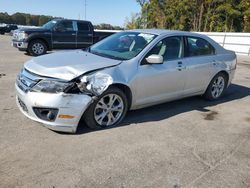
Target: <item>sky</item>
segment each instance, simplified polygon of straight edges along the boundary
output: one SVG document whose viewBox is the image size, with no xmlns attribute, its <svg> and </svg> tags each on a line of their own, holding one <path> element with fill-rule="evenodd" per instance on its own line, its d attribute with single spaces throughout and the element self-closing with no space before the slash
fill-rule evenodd
<svg viewBox="0 0 250 188">
<path fill-rule="evenodd" d="M 28 13 L 32 14 L 41 15 L 47 15 L 67 18 L 70 19 L 85 19 L 85 0 L 0 0 L 0 12 L 6 12 L 12 14 L 18 12 Z M 114 25 L 120 26 L 124 26 L 125 21 L 126 17 L 130 17 L 132 13 L 140 12 L 140 8 L 136 1 L 137 0 L 87 0 L 87 5 L 86 18 L 94 24 L 107 23 Z"/>
</svg>

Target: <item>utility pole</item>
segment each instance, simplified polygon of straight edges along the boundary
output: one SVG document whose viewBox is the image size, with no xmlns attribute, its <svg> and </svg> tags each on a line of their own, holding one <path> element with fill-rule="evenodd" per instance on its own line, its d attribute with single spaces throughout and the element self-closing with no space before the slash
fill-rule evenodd
<svg viewBox="0 0 250 188">
<path fill-rule="evenodd" d="M 85 1 L 85 19 L 86 21 L 87 14 L 86 10 L 87 12 L 87 0 L 83 0 Z"/>
</svg>

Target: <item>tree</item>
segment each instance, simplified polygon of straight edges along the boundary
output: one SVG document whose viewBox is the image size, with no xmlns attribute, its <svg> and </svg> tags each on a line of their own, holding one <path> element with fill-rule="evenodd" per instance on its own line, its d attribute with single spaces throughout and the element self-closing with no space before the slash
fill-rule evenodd
<svg viewBox="0 0 250 188">
<path fill-rule="evenodd" d="M 38 24 L 41 25 L 39 26 L 43 25 L 49 21 L 53 19 L 54 18 L 50 16 L 46 16 L 43 15 L 39 16 Z"/>
<path fill-rule="evenodd" d="M 240 2 L 239 7 L 240 11 L 242 12 L 243 28 L 243 32 L 250 32 L 250 1 L 248 0 L 244 0 Z"/>
<path fill-rule="evenodd" d="M 29 25 L 40 26 L 49 21 L 55 18 L 56 17 L 41 15 L 34 15 L 22 13 L 16 13 L 12 15 L 8 15 L 8 13 L 1 13 L 0 11 L 0 23 L 13 24 L 25 25 Z"/>
<path fill-rule="evenodd" d="M 20 13 L 16 13 L 11 16 L 13 21 L 17 24 L 22 25 L 26 25 L 26 18 L 24 14 Z"/>
<path fill-rule="evenodd" d="M 96 29 L 109 30 L 123 30 L 123 28 L 119 26 L 114 26 L 110 24 L 104 23 L 102 23 L 98 25 L 94 25 L 95 30 Z"/>
<path fill-rule="evenodd" d="M 128 23 L 134 27 L 139 28 L 161 28 L 182 30 L 193 31 L 220 31 L 226 32 L 231 31 L 231 32 L 235 31 L 239 32 L 242 31 L 246 32 L 250 30 L 250 0 L 173 0 L 135 0 L 141 7 L 141 12 L 135 15 Z"/>
<path fill-rule="evenodd" d="M 148 0 L 136 0 L 136 1 L 141 7 L 142 9 L 147 2 L 148 4 Z"/>
<path fill-rule="evenodd" d="M 6 13 L 0 13 L 0 23 L 13 23 L 13 21 L 11 17 L 12 16 L 7 15 L 9 14 L 5 12 Z"/>
<path fill-rule="evenodd" d="M 126 29 L 133 29 L 140 28 L 140 23 L 139 25 L 140 21 L 139 22 L 140 18 L 140 15 L 138 14 L 132 14 L 130 18 L 126 18 L 125 25 Z"/>
</svg>

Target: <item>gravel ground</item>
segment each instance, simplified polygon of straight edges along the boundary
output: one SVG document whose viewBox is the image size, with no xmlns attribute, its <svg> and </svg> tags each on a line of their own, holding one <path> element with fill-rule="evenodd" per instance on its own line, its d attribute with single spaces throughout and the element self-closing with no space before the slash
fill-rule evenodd
<svg viewBox="0 0 250 188">
<path fill-rule="evenodd" d="M 14 84 L 16 76 L 25 61 L 31 58 L 10 46 L 10 36 L 0 36 L 0 152 L 0 187 L 94 187 L 171 187 L 175 188 L 182 187 L 250 187 L 250 67 L 250 58 L 244 57 L 239 57 L 235 79 L 223 98 L 215 102 L 208 102 L 199 97 L 194 97 L 164 104 L 140 110 L 129 112 L 121 126 L 116 128 L 98 131 L 91 131 L 82 125 L 77 134 L 64 134 L 54 132 L 37 123 L 26 118 L 20 113 L 15 103 L 15 93 Z"/>
</svg>

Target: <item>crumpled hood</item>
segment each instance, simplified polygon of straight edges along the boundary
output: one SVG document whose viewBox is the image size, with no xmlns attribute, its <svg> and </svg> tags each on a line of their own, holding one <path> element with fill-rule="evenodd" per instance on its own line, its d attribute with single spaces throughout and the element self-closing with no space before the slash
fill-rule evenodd
<svg viewBox="0 0 250 188">
<path fill-rule="evenodd" d="M 92 71 L 98 69 L 104 68 L 117 65 L 121 63 L 121 61 L 102 57 L 93 54 L 80 50 L 71 50 L 73 51 L 62 52 L 58 52 L 47 55 L 36 57 L 32 59 L 24 64 L 24 68 L 31 72 L 42 76 L 61 79 L 69 81 L 87 72 Z"/>
</svg>

